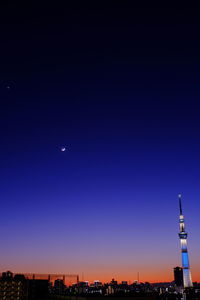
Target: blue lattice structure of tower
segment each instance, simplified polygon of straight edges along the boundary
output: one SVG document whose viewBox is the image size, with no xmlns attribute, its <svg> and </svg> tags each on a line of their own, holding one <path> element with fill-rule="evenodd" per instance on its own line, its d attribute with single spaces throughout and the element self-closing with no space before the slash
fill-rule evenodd
<svg viewBox="0 0 200 300">
<path fill-rule="evenodd" d="M 179 235 L 181 246 L 182 263 L 183 273 L 183 282 L 184 288 L 193 287 L 189 262 L 189 259 L 187 245 L 187 233 L 185 230 L 185 222 L 184 217 L 182 211 L 181 194 L 179 194 L 179 205 L 180 211 L 179 222 L 180 230 Z"/>
</svg>

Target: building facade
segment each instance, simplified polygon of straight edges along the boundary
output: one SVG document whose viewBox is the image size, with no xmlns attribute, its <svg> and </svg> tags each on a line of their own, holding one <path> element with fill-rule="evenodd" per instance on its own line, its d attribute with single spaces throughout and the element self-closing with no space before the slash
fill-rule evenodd
<svg viewBox="0 0 200 300">
<path fill-rule="evenodd" d="M 178 266 L 174 268 L 174 282 L 177 288 L 178 287 L 183 287 L 183 271 L 182 267 L 178 267 Z"/>
<path fill-rule="evenodd" d="M 24 276 L 22 275 L 18 275 L 12 276 L 14 275 L 10 272 L 9 271 L 2 273 L 2 277 L 0 279 L 0 300 L 26 300 L 27 298 L 27 282 Z"/>
</svg>

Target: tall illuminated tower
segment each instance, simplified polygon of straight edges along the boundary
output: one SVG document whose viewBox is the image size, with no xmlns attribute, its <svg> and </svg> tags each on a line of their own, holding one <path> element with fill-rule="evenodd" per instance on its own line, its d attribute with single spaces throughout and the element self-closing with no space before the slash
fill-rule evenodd
<svg viewBox="0 0 200 300">
<path fill-rule="evenodd" d="M 180 230 L 179 235 L 181 246 L 182 261 L 183 275 L 183 282 L 184 288 L 193 286 L 190 269 L 189 263 L 189 259 L 187 247 L 187 234 L 185 230 L 185 224 L 184 217 L 182 211 L 181 194 L 178 195 L 179 199 L 179 203 L 180 213 L 179 220 Z"/>
</svg>

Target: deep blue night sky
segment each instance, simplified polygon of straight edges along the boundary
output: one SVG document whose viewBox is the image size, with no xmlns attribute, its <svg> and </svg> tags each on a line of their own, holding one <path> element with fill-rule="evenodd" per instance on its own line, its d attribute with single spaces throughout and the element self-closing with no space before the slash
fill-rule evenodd
<svg viewBox="0 0 200 300">
<path fill-rule="evenodd" d="M 78 5 L 62 7 L 20 7 L 16 4 L 2 4 L 1 16 L 0 99 L 0 138 L 1 142 L 0 195 L 1 202 L 0 217 L 1 234 L 0 267 L 2 271 L 10 269 L 16 272 L 61 272 L 84 273 L 86 278 L 108 280 L 113 276 L 119 279 L 134 280 L 139 270 L 141 274 L 141 280 L 158 281 L 173 280 L 172 268 L 180 263 L 180 253 L 178 235 L 178 193 L 183 193 L 183 208 L 189 233 L 189 247 L 193 280 L 200 280 L 198 253 L 200 249 L 198 230 L 199 226 L 200 168 L 200 107 L 199 68 L 200 64 L 199 19 L 196 9 L 140 8 L 114 2 L 108 6 L 88 6 Z M 64 152 L 59 151 L 63 145 L 68 149 Z"/>
</svg>

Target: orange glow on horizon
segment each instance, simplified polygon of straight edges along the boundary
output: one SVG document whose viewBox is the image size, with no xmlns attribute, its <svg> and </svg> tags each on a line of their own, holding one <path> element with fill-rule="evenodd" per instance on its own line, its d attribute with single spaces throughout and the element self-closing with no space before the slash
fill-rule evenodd
<svg viewBox="0 0 200 300">
<path fill-rule="evenodd" d="M 129 285 L 130 284 L 131 284 L 136 280 L 138 280 L 138 274 L 123 273 L 123 275 L 118 273 L 113 274 L 106 272 L 104 273 L 108 273 L 106 275 L 101 272 L 97 273 L 92 273 L 88 272 L 81 276 L 80 274 L 74 274 L 74 278 L 66 278 L 66 284 L 69 285 L 76 283 L 76 276 L 78 275 L 79 279 L 79 281 L 89 281 L 87 282 L 92 283 L 96 280 L 98 280 L 103 283 L 108 283 L 113 279 L 117 281 L 119 283 L 123 281 L 127 281 Z M 151 270 L 147 271 L 149 272 L 143 273 L 139 273 L 139 282 L 148 282 L 152 283 L 165 282 L 170 282 L 174 280 L 173 273 L 173 269 L 170 274 L 168 273 L 159 272 L 152 274 Z M 53 282 L 55 277 L 62 279 L 61 278 L 65 275 L 67 276 L 67 274 L 60 274 L 62 273 L 56 274 L 50 273 L 42 274 L 36 273 L 16 272 L 12 272 L 15 274 L 24 274 L 26 277 L 31 278 L 35 274 L 35 278 L 40 279 L 48 279 L 48 275 L 50 274 L 52 278 L 51 279 Z M 192 281 L 195 282 L 200 282 L 200 275 L 198 271 L 194 271 L 193 273 L 192 271 Z"/>
</svg>

